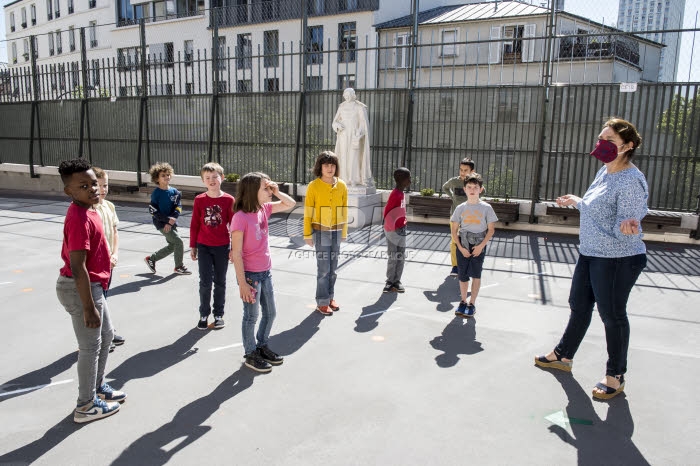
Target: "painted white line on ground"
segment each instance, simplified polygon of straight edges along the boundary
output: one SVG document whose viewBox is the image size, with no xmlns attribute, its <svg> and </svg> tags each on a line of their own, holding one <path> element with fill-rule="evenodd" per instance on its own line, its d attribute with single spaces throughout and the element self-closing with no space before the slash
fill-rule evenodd
<svg viewBox="0 0 700 466">
<path fill-rule="evenodd" d="M 213 352 L 228 349 L 238 347 L 244 346 L 243 345 L 242 341 L 241 343 L 237 343 L 230 345 L 219 347 L 209 349 L 208 352 Z"/>
<path fill-rule="evenodd" d="M 359 316 L 359 318 L 363 318 L 372 316 L 384 313 L 389 311 L 398 310 L 402 308 L 400 307 L 394 307 L 396 308 L 391 308 L 389 309 L 376 312 Z"/>
<path fill-rule="evenodd" d="M 491 284 L 483 286 L 480 287 L 480 290 L 486 289 L 487 288 L 499 286 L 499 283 L 494 283 L 492 284 Z"/>
<path fill-rule="evenodd" d="M 34 387 L 25 388 L 7 392 L 0 393 L 0 397 L 8 396 L 12 395 L 26 392 L 40 389 L 52 386 L 60 385 L 68 383 L 73 382 L 73 379 L 70 379 L 56 382 L 52 382 L 48 384 L 39 385 Z"/>
</svg>

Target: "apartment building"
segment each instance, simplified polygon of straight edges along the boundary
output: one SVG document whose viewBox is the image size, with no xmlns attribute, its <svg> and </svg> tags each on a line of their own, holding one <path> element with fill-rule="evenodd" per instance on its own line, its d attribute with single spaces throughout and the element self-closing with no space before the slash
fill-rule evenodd
<svg viewBox="0 0 700 466">
<path fill-rule="evenodd" d="M 627 31 L 653 31 L 682 29 L 686 0 L 619 0 L 618 17 L 618 28 Z M 681 34 L 677 32 L 653 32 L 642 36 L 648 39 L 663 43 L 666 47 L 662 50 L 658 80 L 662 82 L 672 82 L 676 80 L 680 50 Z"/>
</svg>

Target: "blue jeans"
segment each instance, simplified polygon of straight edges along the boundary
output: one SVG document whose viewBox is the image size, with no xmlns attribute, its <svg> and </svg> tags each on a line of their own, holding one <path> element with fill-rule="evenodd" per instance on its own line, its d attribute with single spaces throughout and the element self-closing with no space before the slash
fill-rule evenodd
<svg viewBox="0 0 700 466">
<path fill-rule="evenodd" d="M 328 306 L 330 302 L 334 297 L 334 288 L 337 276 L 336 269 L 337 269 L 341 238 L 341 231 L 337 230 L 333 231 L 329 231 L 313 230 L 313 237 L 316 252 L 317 268 L 317 278 L 316 301 L 318 306 Z"/>
<path fill-rule="evenodd" d="M 245 272 L 246 281 L 256 289 L 254 303 L 249 303 L 243 302 L 242 335 L 244 350 L 246 355 L 251 354 L 257 347 L 261 347 L 267 345 L 272 325 L 276 315 L 276 311 L 272 278 L 270 270 L 262 272 Z M 262 308 L 262 317 L 257 334 L 257 345 L 255 334 L 255 325 L 257 321 L 260 308 Z"/>
<path fill-rule="evenodd" d="M 200 303 L 199 312 L 201 317 L 206 317 L 210 315 L 212 310 L 211 306 L 212 284 L 214 289 L 213 298 L 213 312 L 214 316 L 224 316 L 226 284 L 226 277 L 228 269 L 228 254 L 230 249 L 230 245 L 214 246 L 209 246 L 201 244 L 197 244 L 197 257 L 200 277 L 199 286 Z"/>
<path fill-rule="evenodd" d="M 555 351 L 564 358 L 572 360 L 590 324 L 594 305 L 597 304 L 598 311 L 605 327 L 608 356 L 606 375 L 612 376 L 626 374 L 630 330 L 626 310 L 627 301 L 632 288 L 647 263 L 646 253 L 638 255 L 618 258 L 603 258 L 580 255 L 573 276 L 569 299 L 571 311 L 567 327 Z"/>
<path fill-rule="evenodd" d="M 90 283 L 91 293 L 96 309 L 100 312 L 101 324 L 100 328 L 89 328 L 85 326 L 82 301 L 73 278 L 59 276 L 56 285 L 57 298 L 70 316 L 79 349 L 77 368 L 78 374 L 78 393 L 77 405 L 81 405 L 91 401 L 95 398 L 97 388 L 104 383 L 104 375 L 110 347 L 113 339 L 113 331 L 107 304 L 103 289 L 99 283 Z"/>
</svg>

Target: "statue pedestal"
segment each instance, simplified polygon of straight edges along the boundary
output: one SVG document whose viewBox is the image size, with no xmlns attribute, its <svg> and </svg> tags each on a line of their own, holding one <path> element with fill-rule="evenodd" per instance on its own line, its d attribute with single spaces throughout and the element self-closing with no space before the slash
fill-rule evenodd
<svg viewBox="0 0 700 466">
<path fill-rule="evenodd" d="M 376 192 L 376 188 L 363 186 L 348 186 L 348 226 L 354 228 L 361 228 L 367 225 L 374 224 L 382 224 L 382 195 Z"/>
</svg>

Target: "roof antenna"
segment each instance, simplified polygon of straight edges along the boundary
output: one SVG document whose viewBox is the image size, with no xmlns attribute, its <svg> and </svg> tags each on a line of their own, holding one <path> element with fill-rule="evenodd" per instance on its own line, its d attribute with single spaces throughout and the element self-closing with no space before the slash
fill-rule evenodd
<svg viewBox="0 0 700 466">
<path fill-rule="evenodd" d="M 494 5 L 494 12 L 496 12 L 498 7 L 498 0 L 495 0 Z"/>
</svg>

